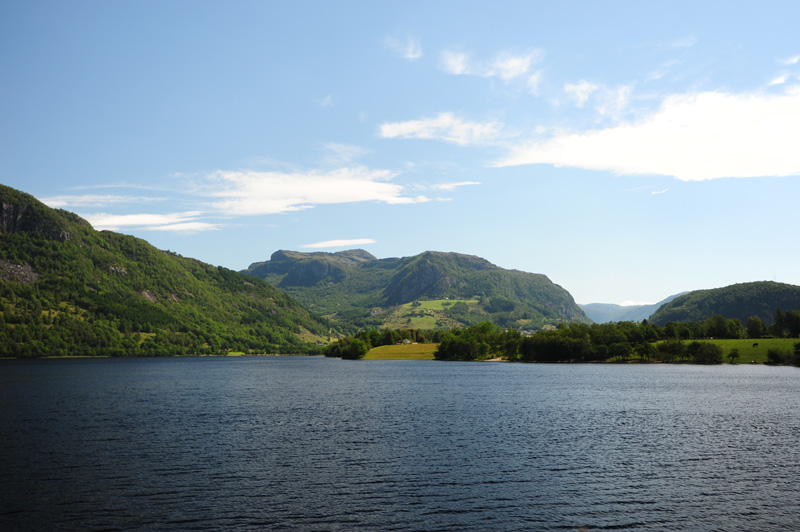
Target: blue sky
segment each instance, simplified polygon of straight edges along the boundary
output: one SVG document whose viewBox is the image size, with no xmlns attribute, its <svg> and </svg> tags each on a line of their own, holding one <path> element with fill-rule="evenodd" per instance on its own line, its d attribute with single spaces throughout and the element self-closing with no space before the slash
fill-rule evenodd
<svg viewBox="0 0 800 532">
<path fill-rule="evenodd" d="M 26 1 L 0 3 L 0 182 L 82 215 L 96 227 L 139 236 L 161 248 L 238 270 L 281 249 L 327 252 L 360 247 L 380 258 L 415 255 L 428 249 L 479 255 L 504 268 L 542 273 L 571 292 L 577 302 L 655 302 L 677 292 L 761 280 L 800 284 L 800 71 L 799 2 L 782 2 L 374 2 Z"/>
</svg>

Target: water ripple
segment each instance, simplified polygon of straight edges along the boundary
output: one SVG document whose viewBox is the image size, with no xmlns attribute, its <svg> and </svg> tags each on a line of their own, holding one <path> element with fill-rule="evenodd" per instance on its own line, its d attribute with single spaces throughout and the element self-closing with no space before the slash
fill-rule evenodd
<svg viewBox="0 0 800 532">
<path fill-rule="evenodd" d="M 3 361 L 0 383 L 4 443 L 0 475 L 0 528 L 4 530 L 504 530 L 800 530 L 800 379 L 793 368 L 656 366 L 565 366 L 416 363 L 351 364 L 323 358 L 267 357 L 239 359 L 93 360 L 17 362 Z"/>
</svg>

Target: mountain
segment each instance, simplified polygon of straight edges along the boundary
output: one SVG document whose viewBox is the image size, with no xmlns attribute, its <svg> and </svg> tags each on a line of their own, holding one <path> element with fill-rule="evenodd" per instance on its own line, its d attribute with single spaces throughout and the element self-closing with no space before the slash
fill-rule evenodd
<svg viewBox="0 0 800 532">
<path fill-rule="evenodd" d="M 670 296 L 657 303 L 649 305 L 622 305 L 601 303 L 579 304 L 580 308 L 585 312 L 588 317 L 597 323 L 603 323 L 625 321 L 641 322 L 642 320 L 649 319 L 651 315 L 663 305 L 686 293 L 686 292 Z"/>
<path fill-rule="evenodd" d="M 776 308 L 787 310 L 800 310 L 800 286 L 768 281 L 755 282 L 736 284 L 721 288 L 693 291 L 683 295 L 664 305 L 650 317 L 650 322 L 662 326 L 671 321 L 697 322 L 718 314 L 726 318 L 737 318 L 744 325 L 748 317 L 757 316 L 766 324 L 772 323 Z"/>
<path fill-rule="evenodd" d="M 499 268 L 485 259 L 464 254 L 429 251 L 411 257 L 378 259 L 364 250 L 351 250 L 334 253 L 283 251 L 274 252 L 269 261 L 255 263 L 242 272 L 263 279 L 283 290 L 313 311 L 355 327 L 381 327 L 393 322 L 398 306 L 405 306 L 410 312 L 432 316 L 431 324 L 440 327 L 468 325 L 483 321 L 521 328 L 534 328 L 574 321 L 589 322 L 568 292 L 543 275 Z M 420 301 L 447 300 L 439 305 L 422 306 Z"/>
<path fill-rule="evenodd" d="M 68 211 L 51 209 L 29 195 L 0 184 L 0 356 L 89 355 L 105 354 L 120 355 L 213 354 L 231 351 L 254 352 L 304 352 L 314 348 L 309 344 L 328 334 L 329 325 L 270 284 L 250 276 L 157 249 L 141 239 L 108 231 L 96 232 L 87 221 Z"/>
</svg>

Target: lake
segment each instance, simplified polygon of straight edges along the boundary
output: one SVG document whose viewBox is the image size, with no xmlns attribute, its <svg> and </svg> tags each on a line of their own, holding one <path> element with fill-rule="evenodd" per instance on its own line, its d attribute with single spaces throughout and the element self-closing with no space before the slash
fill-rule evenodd
<svg viewBox="0 0 800 532">
<path fill-rule="evenodd" d="M 235 357 L 225 358 L 93 359 L 0 361 L 0 397 L 2 412 L 0 530 L 476 530 L 800 530 L 800 370 L 790 367 L 659 365 L 560 365 L 418 361 L 346 361 L 316 357 Z"/>
</svg>

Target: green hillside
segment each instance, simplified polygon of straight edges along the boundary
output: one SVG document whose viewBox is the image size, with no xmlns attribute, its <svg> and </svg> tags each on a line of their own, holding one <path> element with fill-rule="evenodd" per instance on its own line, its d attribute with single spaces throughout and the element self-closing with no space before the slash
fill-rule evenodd
<svg viewBox="0 0 800 532">
<path fill-rule="evenodd" d="M 157 249 L 140 239 L 107 231 L 97 232 L 83 219 L 67 211 L 51 209 L 31 196 L 0 184 L 0 356 L 35 357 L 53 355 L 142 355 L 217 354 L 229 352 L 307 352 L 329 330 L 327 323 L 264 281 Z"/>
<path fill-rule="evenodd" d="M 693 291 L 679 297 L 664 305 L 650 317 L 650 321 L 659 325 L 664 325 L 668 322 L 699 322 L 717 314 L 725 317 L 739 319 L 743 325 L 749 317 L 756 316 L 767 324 L 772 323 L 776 308 L 784 311 L 800 309 L 800 286 L 767 281 L 736 284 L 721 288 Z"/>
<path fill-rule="evenodd" d="M 575 321 L 589 321 L 569 293 L 543 275 L 500 268 L 482 258 L 461 254 L 428 251 L 412 257 L 379 259 L 362 250 L 351 250 L 335 253 L 305 253 L 290 251 L 276 251 L 269 261 L 254 263 L 244 273 L 264 279 L 283 290 L 313 311 L 354 327 L 402 326 L 416 329 L 418 324 L 431 325 L 436 328 L 471 325 L 484 321 L 524 329 Z M 475 300 L 473 304 L 457 301 L 447 307 L 422 315 L 424 308 L 399 308 L 407 305 L 441 300 Z M 425 318 L 429 318 L 415 323 L 413 318 Z M 415 317 L 402 312 L 416 313 Z"/>
</svg>

